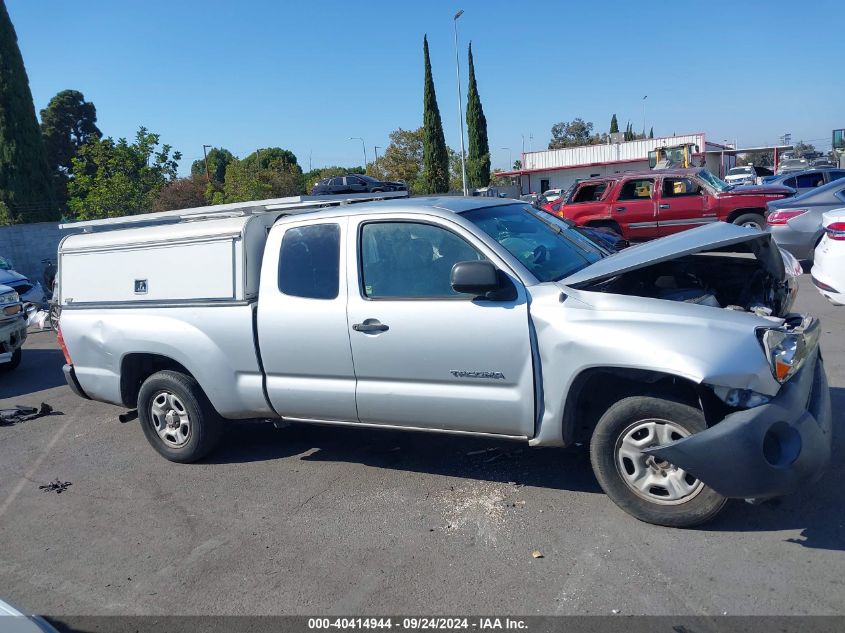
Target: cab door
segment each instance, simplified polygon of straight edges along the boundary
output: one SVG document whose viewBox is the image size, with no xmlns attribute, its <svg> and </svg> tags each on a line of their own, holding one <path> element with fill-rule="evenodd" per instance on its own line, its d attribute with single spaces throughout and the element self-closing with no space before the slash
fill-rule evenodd
<svg viewBox="0 0 845 633">
<path fill-rule="evenodd" d="M 356 401 L 359 421 L 364 423 L 525 436 L 534 435 L 534 386 L 527 295 L 520 281 L 506 272 L 517 290 L 515 298 L 507 300 L 487 300 L 453 292 L 450 283 L 451 268 L 459 261 L 489 259 L 503 271 L 505 267 L 488 248 L 457 224 L 435 217 L 371 215 L 350 219 L 347 250 L 349 298 L 348 305 L 348 325 L 356 379 Z"/>
<path fill-rule="evenodd" d="M 278 224 L 272 229 L 266 243 L 256 320 L 257 334 L 266 383 L 266 392 L 275 411 L 284 417 L 357 422 L 355 403 L 355 379 L 347 325 L 346 308 L 345 241 L 346 217 Z"/>
<path fill-rule="evenodd" d="M 629 231 L 629 239 L 650 239 L 658 236 L 657 211 L 655 197 L 655 178 L 629 178 L 621 182 L 617 198 L 611 205 L 611 218 L 621 225 L 626 224 Z"/>
<path fill-rule="evenodd" d="M 716 210 L 710 210 L 708 196 L 704 187 L 693 178 L 688 176 L 663 176 L 660 189 L 657 214 L 658 234 L 664 236 L 679 232 L 718 220 Z"/>
</svg>

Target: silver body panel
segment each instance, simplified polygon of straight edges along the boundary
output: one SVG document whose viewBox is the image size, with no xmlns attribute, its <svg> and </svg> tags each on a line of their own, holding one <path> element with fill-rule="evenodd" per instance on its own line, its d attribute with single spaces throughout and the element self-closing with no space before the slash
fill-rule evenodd
<svg viewBox="0 0 845 633">
<path fill-rule="evenodd" d="M 705 383 L 774 394 L 779 390 L 755 335 L 755 328 L 781 321 L 701 305 L 577 290 L 570 285 L 716 246 L 760 239 L 760 232 L 722 224 L 692 230 L 603 259 L 560 283 L 540 283 L 517 259 L 460 215 L 460 211 L 515 202 L 506 200 L 475 198 L 418 199 L 356 204 L 353 209 L 335 208 L 309 216 L 291 215 L 275 221 L 270 231 L 250 233 L 242 218 L 243 275 L 235 277 L 235 300 L 222 306 L 198 301 L 172 305 L 143 303 L 66 305 L 60 325 L 80 384 L 90 398 L 120 404 L 120 366 L 128 353 L 152 353 L 172 358 L 193 374 L 217 410 L 226 418 L 282 417 L 315 422 L 476 433 L 529 439 L 534 445 L 561 445 L 563 413 L 569 388 L 581 372 L 596 367 L 622 367 L 657 371 Z M 381 220 L 413 221 L 438 225 L 461 236 L 513 280 L 518 298 L 508 302 L 463 299 L 435 300 L 370 300 L 362 295 L 358 275 L 358 228 L 362 223 Z M 341 227 L 340 289 L 336 300 L 290 298 L 280 292 L 277 284 L 279 248 L 286 229 L 319 222 L 335 223 Z M 391 328 L 375 334 L 355 331 L 353 325 L 374 317 Z M 120 257 L 121 245 L 98 236 L 97 249 L 109 249 Z M 86 249 L 92 236 L 77 236 L 70 247 Z M 259 276 L 261 281 L 257 301 L 251 291 Z M 206 220 L 207 228 L 229 220 Z"/>
</svg>

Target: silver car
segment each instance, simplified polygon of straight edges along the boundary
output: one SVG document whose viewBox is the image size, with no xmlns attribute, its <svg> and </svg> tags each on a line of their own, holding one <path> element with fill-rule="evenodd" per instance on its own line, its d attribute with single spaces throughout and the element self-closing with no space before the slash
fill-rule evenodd
<svg viewBox="0 0 845 633">
<path fill-rule="evenodd" d="M 824 233 L 822 225 L 822 213 L 845 206 L 845 179 L 839 179 L 795 197 L 772 201 L 767 204 L 767 229 L 780 247 L 786 250 L 799 259 L 812 260 L 814 251 Z"/>
</svg>

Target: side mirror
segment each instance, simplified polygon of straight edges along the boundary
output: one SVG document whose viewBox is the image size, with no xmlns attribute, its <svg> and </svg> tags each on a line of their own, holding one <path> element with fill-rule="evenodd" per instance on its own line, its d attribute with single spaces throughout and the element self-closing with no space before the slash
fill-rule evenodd
<svg viewBox="0 0 845 633">
<path fill-rule="evenodd" d="M 463 294 L 469 294 L 493 300 L 512 300 L 516 298 L 516 292 L 511 281 L 489 261 L 465 261 L 456 263 L 453 267 L 451 273 L 451 285 L 454 291 Z"/>
</svg>

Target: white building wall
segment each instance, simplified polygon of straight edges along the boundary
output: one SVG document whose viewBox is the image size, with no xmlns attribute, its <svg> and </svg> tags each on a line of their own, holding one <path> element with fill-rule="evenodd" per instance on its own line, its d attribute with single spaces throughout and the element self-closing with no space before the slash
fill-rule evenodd
<svg viewBox="0 0 845 633">
<path fill-rule="evenodd" d="M 542 193 L 541 186 L 541 180 L 549 179 L 549 189 L 566 189 L 577 181 L 592 177 L 610 175 L 627 171 L 634 171 L 649 170 L 648 159 L 627 163 L 611 164 L 544 171 L 521 175 L 521 185 L 523 193 Z"/>
</svg>

